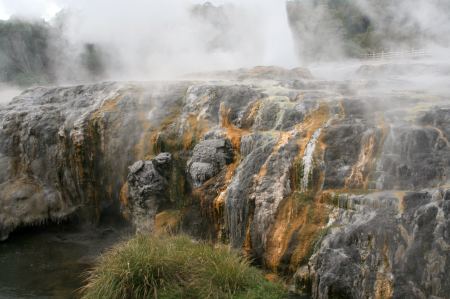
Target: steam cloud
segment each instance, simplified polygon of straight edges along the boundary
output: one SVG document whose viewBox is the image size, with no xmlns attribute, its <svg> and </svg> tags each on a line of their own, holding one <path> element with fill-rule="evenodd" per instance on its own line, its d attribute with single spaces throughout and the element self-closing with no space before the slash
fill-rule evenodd
<svg viewBox="0 0 450 299">
<path fill-rule="evenodd" d="M 64 17 L 64 35 L 73 47 L 80 49 L 80 45 L 87 43 L 94 43 L 100 46 L 101 50 L 107 53 L 109 72 L 113 78 L 132 79 L 168 78 L 186 73 L 218 69 L 230 69 L 258 65 L 272 65 L 293 66 L 298 64 L 294 51 L 293 43 L 286 16 L 285 2 L 276 0 L 230 1 L 214 4 L 221 5 L 219 10 L 211 16 L 205 10 L 202 15 L 193 13 L 193 8 L 196 2 L 183 0 L 148 1 L 138 0 L 130 1 L 125 5 L 113 5 L 107 0 L 90 1 L 86 0 L 71 1 L 64 1 L 67 13 Z M 215 8 L 210 5 L 210 11 Z"/>
<path fill-rule="evenodd" d="M 17 88 L 9 86 L 5 86 L 1 84 L 0 85 L 0 106 L 6 104 L 14 97 L 20 94 L 21 90 Z"/>
<path fill-rule="evenodd" d="M 390 33 L 394 39 L 389 41 L 392 47 L 400 45 L 400 47 L 407 36 L 416 35 L 415 43 L 421 47 L 428 47 L 433 46 L 448 47 L 450 40 L 450 0 L 407 0 L 385 1 L 355 0 L 355 2 L 371 19 L 378 32 L 383 33 Z"/>
<path fill-rule="evenodd" d="M 295 67 L 301 64 L 309 64 L 316 59 L 340 60 L 346 57 L 349 43 L 338 20 L 333 20 L 321 4 L 350 5 L 363 13 L 370 20 L 376 37 L 381 40 L 380 47 L 395 50 L 414 47 L 421 48 L 430 48 L 448 58 L 447 49 L 450 43 L 450 0 L 301 0 L 297 1 L 269 0 L 235 0 L 213 1 L 211 6 L 197 6 L 205 1 L 183 0 L 132 0 L 119 3 L 106 0 L 38 0 L 34 1 L 16 0 L 0 0 L 0 7 L 19 16 L 46 16 L 58 9 L 63 9 L 50 22 L 58 31 L 49 48 L 59 83 L 69 82 L 84 76 L 79 57 L 88 45 L 96 45 L 89 50 L 99 53 L 104 62 L 108 79 L 141 80 L 173 78 L 186 73 L 222 69 L 230 69 L 260 65 L 278 65 L 286 67 Z M 303 5 L 303 24 L 293 24 L 288 17 L 286 4 L 297 3 Z M 307 55 L 298 48 L 309 48 L 311 53 Z"/>
</svg>

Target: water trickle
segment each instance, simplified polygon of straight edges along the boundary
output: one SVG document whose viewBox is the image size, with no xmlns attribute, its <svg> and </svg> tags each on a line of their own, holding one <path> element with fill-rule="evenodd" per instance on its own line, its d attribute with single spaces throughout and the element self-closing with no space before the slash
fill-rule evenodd
<svg viewBox="0 0 450 299">
<path fill-rule="evenodd" d="M 301 191 L 307 191 L 309 179 L 310 173 L 311 175 L 313 160 L 313 156 L 315 149 L 317 141 L 321 133 L 322 129 L 321 127 L 314 132 L 306 147 L 303 159 L 303 177 L 301 183 Z"/>
</svg>

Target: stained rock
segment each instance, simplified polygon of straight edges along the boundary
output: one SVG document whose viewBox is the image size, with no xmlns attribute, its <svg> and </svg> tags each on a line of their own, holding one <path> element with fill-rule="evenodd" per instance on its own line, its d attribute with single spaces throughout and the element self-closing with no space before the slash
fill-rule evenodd
<svg viewBox="0 0 450 299">
<path fill-rule="evenodd" d="M 83 220 L 99 218 L 106 207 L 119 213 L 121 203 L 139 232 L 146 233 L 153 230 L 155 213 L 182 206 L 180 225 L 195 236 L 225 242 L 249 255 L 254 261 L 277 271 L 285 277 L 297 277 L 297 290 L 310 291 L 313 298 L 410 298 L 445 297 L 450 291 L 445 274 L 448 269 L 450 191 L 446 190 L 450 179 L 450 120 L 448 96 L 410 91 L 380 92 L 380 82 L 326 81 L 315 80 L 298 70 L 281 70 L 274 67 L 235 71 L 224 81 L 210 81 L 140 84 L 107 83 L 63 88 L 36 88 L 28 90 L 0 110 L 0 238 L 4 239 L 18 227 L 61 219 L 70 215 L 84 215 Z"/>
<path fill-rule="evenodd" d="M 426 192 L 411 192 L 400 198 L 391 193 L 383 193 L 364 196 L 351 196 L 338 212 L 336 220 L 329 228 L 329 232 L 322 242 L 318 250 L 309 261 L 307 272 L 304 267 L 295 274 L 299 281 L 310 281 L 313 298 L 365 298 L 375 294 L 381 298 L 423 298 L 428 297 L 445 298 L 450 291 L 450 283 L 445 272 L 450 266 L 450 252 L 448 248 L 449 235 L 445 232 L 450 229 L 448 202 L 441 198 L 433 201 L 433 193 L 445 194 L 449 190 L 437 190 Z"/>
<path fill-rule="evenodd" d="M 214 176 L 225 166 L 229 164 L 233 161 L 233 151 L 231 143 L 228 139 L 208 139 L 199 143 L 194 147 L 191 159 L 187 162 L 187 170 L 193 183 L 193 187 L 200 187 L 205 181 Z"/>
<path fill-rule="evenodd" d="M 168 183 L 167 170 L 170 170 L 172 159 L 170 153 L 161 153 L 152 160 L 142 161 L 138 161 L 128 168 L 130 171 L 127 178 L 128 184 L 128 199 L 127 208 L 132 221 L 136 229 L 136 233 L 148 233 L 152 231 L 154 227 L 154 220 L 160 204 L 168 200 L 166 192 L 168 187 Z"/>
</svg>

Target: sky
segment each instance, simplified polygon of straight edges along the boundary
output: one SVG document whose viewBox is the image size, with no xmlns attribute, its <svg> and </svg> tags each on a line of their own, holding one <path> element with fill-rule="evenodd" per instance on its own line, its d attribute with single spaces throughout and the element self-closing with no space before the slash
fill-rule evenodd
<svg viewBox="0 0 450 299">
<path fill-rule="evenodd" d="M 12 15 L 19 15 L 25 17 L 39 17 L 48 20 L 64 7 L 64 1 L 56 0 L 0 0 L 0 19 L 7 19 Z"/>
<path fill-rule="evenodd" d="M 6 20 L 12 15 L 19 15 L 23 17 L 36 17 L 43 18 L 49 20 L 58 12 L 63 8 L 72 5 L 69 3 L 77 1 L 65 0 L 0 0 L 0 19 Z M 217 4 L 221 4 L 226 1 L 215 0 L 209 2 Z M 150 3 L 153 0 L 149 0 Z"/>
</svg>

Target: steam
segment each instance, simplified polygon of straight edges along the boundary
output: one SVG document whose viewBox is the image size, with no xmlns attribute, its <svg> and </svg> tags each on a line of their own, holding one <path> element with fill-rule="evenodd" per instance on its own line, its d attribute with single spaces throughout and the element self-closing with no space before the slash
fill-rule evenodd
<svg viewBox="0 0 450 299">
<path fill-rule="evenodd" d="M 450 44 L 450 0 L 400 0 L 396 1 L 384 0 L 294 0 L 288 2 L 289 18 L 293 31 L 297 38 L 297 45 L 302 61 L 306 63 L 325 60 L 330 61 L 343 60 L 348 54 L 352 57 L 363 57 L 368 52 L 405 51 L 413 49 L 425 49 L 433 52 L 437 49 L 447 48 Z"/>
<path fill-rule="evenodd" d="M 6 104 L 10 102 L 12 98 L 13 98 L 21 93 L 21 90 L 15 87 L 11 86 L 4 85 L 0 84 L 0 106 Z"/>
<path fill-rule="evenodd" d="M 205 71 L 233 69 L 261 65 L 275 65 L 291 68 L 303 65 L 310 67 L 327 77 L 341 77 L 343 73 L 329 72 L 337 64 L 348 64 L 347 55 L 361 52 L 356 42 L 347 36 L 342 21 L 332 17 L 330 11 L 343 4 L 345 10 L 357 11 L 364 15 L 373 27 L 374 38 L 377 42 L 372 51 L 396 51 L 414 48 L 425 49 L 433 54 L 434 59 L 450 61 L 448 48 L 450 44 L 450 0 L 340 0 L 235 0 L 211 1 L 211 5 L 204 5 L 204 0 L 133 0 L 121 3 L 108 0 L 0 0 L 0 16 L 6 14 L 47 19 L 55 29 L 48 49 L 56 77 L 60 83 L 79 81 L 173 79 L 187 73 L 195 73 Z M 87 50 L 101 58 L 99 66 L 104 67 L 104 72 L 95 76 L 87 72 L 82 58 Z M 300 6 L 298 19 L 292 19 L 292 7 Z M 315 63 L 323 60 L 327 61 L 327 68 L 318 67 Z M 361 24 L 354 24 L 355 29 Z"/>
<path fill-rule="evenodd" d="M 382 2 L 367 0 L 355 0 L 355 2 L 370 18 L 379 34 L 388 34 L 393 38 L 385 41 L 386 47 L 396 48 L 416 46 L 424 48 L 439 47 L 448 47 L 450 40 L 450 1 L 446 0 L 412 0 L 380 1 Z M 415 37 L 412 42 L 407 39 L 411 36 Z"/>
<path fill-rule="evenodd" d="M 203 17 L 193 14 L 192 9 L 198 2 L 182 0 L 149 1 L 135 0 L 123 5 L 111 5 L 111 1 L 105 0 L 90 1 L 86 0 L 68 1 L 61 2 L 67 14 L 63 18 L 64 36 L 75 49 L 80 49 L 82 44 L 95 43 L 108 55 L 106 64 L 110 78 L 132 80 L 137 79 L 170 78 L 191 72 L 248 67 L 256 65 L 278 65 L 290 67 L 298 64 L 286 15 L 285 2 L 277 0 L 229 1 L 223 3 L 214 3 L 220 10 L 220 16 L 223 20 L 219 22 L 207 16 Z"/>
</svg>

